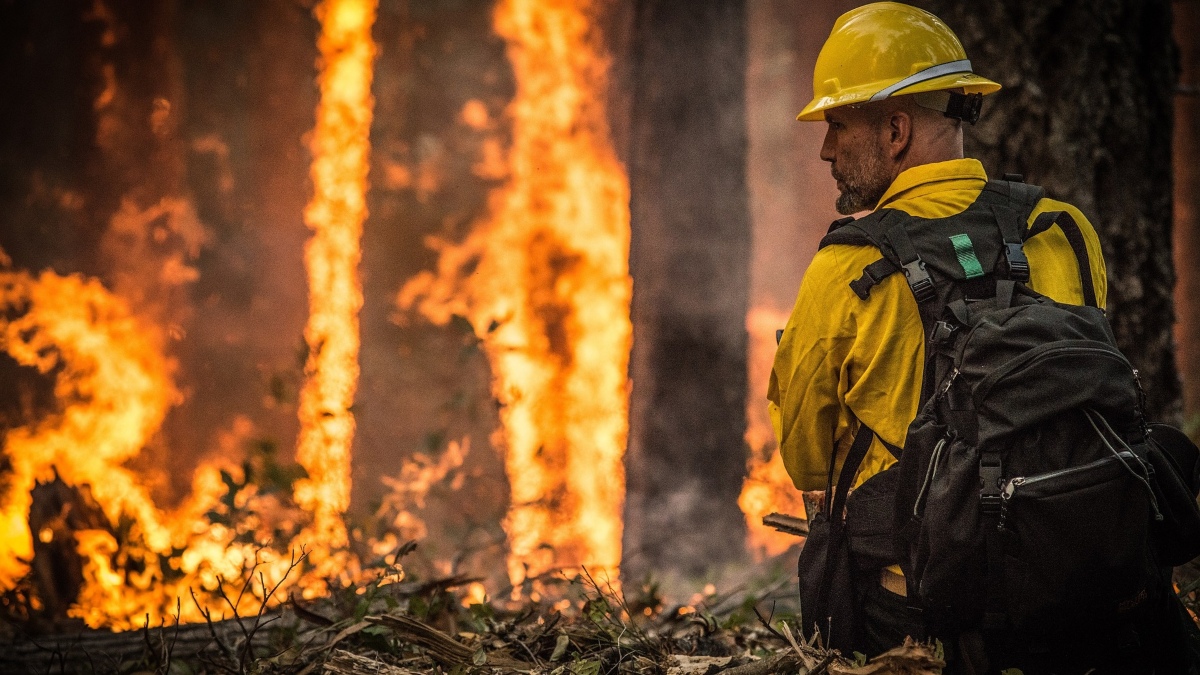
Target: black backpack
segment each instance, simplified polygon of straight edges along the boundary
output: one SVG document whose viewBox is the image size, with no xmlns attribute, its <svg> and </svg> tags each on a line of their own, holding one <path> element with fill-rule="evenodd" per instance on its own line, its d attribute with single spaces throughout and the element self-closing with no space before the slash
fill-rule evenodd
<svg viewBox="0 0 1200 675">
<path fill-rule="evenodd" d="M 1179 431 L 1146 423 L 1137 372 L 1119 351 L 1103 311 L 1098 309 L 1088 253 L 1079 226 L 1067 212 L 1044 212 L 1027 228 L 1028 218 L 1044 194 L 1041 188 L 1007 180 L 989 182 L 974 204 L 956 216 L 924 220 L 890 208 L 835 222 L 822 244 L 870 245 L 882 254 L 850 287 L 865 301 L 874 286 L 893 274 L 903 273 L 917 302 L 925 333 L 926 358 L 920 412 L 911 425 L 897 464 L 845 496 L 871 438 L 856 438 L 827 511 L 837 515 L 843 502 L 847 519 L 830 518 L 843 550 L 821 556 L 820 564 L 848 557 L 850 567 L 867 570 L 898 562 L 906 575 L 909 602 L 919 605 L 934 636 L 977 630 L 1000 652 L 1051 650 L 1076 636 L 1120 646 L 1128 642 L 1126 627 L 1175 611 L 1166 625 L 1179 626 L 1169 581 L 1169 569 L 1200 554 L 1200 512 L 1197 508 L 1197 450 Z M 1074 250 L 1086 305 L 1062 305 L 1031 290 L 1023 243 L 1057 225 Z M 809 591 L 817 618 L 828 609 L 830 591 Z M 846 575 L 825 569 L 823 582 Z"/>
</svg>

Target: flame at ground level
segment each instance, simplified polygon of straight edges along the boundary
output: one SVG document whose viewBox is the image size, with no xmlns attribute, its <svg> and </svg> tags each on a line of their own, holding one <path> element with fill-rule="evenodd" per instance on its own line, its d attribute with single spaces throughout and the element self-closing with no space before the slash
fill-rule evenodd
<svg viewBox="0 0 1200 675">
<path fill-rule="evenodd" d="M 256 564 L 269 588 L 284 579 L 292 561 L 257 544 L 279 523 L 262 523 L 264 536 L 253 537 L 253 523 L 228 526 L 213 523 L 209 517 L 228 488 L 216 463 L 205 465 L 195 473 L 192 496 L 178 509 L 168 513 L 156 507 L 140 477 L 125 466 L 157 431 L 168 408 L 179 400 L 171 376 L 174 365 L 162 355 L 162 336 L 156 328 L 136 319 L 123 300 L 107 291 L 97 280 L 45 272 L 36 277 L 24 272 L 0 270 L 0 347 L 18 363 L 53 378 L 58 410 L 4 435 L 4 454 L 9 466 L 0 500 L 0 588 L 13 588 L 28 572 L 35 545 L 28 523 L 33 488 L 57 477 L 87 493 L 102 510 L 101 522 L 75 531 L 56 524 L 39 529 L 38 542 L 47 546 L 64 533 L 75 538 L 75 551 L 83 558 L 82 585 L 70 613 L 94 626 L 128 629 L 173 619 L 201 621 L 205 610 L 223 611 L 216 594 L 222 589 L 236 593 L 246 570 Z M 243 596 L 238 611 L 253 611 L 263 600 L 263 590 L 255 588 Z M 294 574 L 290 581 L 301 584 L 301 574 Z M 237 469 L 228 466 L 225 475 L 236 475 Z M 257 499 L 253 494 L 242 494 L 244 500 Z M 190 601 L 194 590 L 200 604 Z"/>
</svg>

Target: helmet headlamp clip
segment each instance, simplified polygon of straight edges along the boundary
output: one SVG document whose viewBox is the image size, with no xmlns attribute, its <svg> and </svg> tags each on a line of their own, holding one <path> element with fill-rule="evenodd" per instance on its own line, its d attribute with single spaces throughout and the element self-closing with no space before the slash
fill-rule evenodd
<svg viewBox="0 0 1200 675">
<path fill-rule="evenodd" d="M 973 125 L 979 120 L 981 110 L 983 95 L 979 93 L 966 94 L 955 92 L 949 92 L 949 99 L 946 104 L 944 115 L 947 117 L 961 120 Z"/>
</svg>

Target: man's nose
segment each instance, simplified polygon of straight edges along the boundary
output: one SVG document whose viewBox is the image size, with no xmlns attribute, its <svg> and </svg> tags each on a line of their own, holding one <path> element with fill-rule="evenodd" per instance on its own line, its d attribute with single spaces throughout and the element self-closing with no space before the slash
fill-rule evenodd
<svg viewBox="0 0 1200 675">
<path fill-rule="evenodd" d="M 836 141 L 834 133 L 832 129 L 828 129 L 823 142 L 820 152 L 820 159 L 827 162 L 833 162 L 835 157 L 835 151 Z"/>
</svg>

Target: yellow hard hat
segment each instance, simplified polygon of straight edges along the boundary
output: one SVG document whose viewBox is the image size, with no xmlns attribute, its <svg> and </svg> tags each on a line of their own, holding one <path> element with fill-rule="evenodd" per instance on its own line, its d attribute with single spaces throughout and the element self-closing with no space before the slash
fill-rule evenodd
<svg viewBox="0 0 1200 675">
<path fill-rule="evenodd" d="M 816 61 L 813 80 L 814 98 L 796 118 L 803 121 L 822 121 L 825 110 L 845 105 L 877 101 L 895 95 L 960 89 L 967 94 L 990 94 L 1000 89 L 1001 85 L 973 73 L 961 43 L 948 26 L 934 15 L 918 8 L 896 2 L 877 2 L 860 7 L 843 14 L 836 22 Z"/>
</svg>

